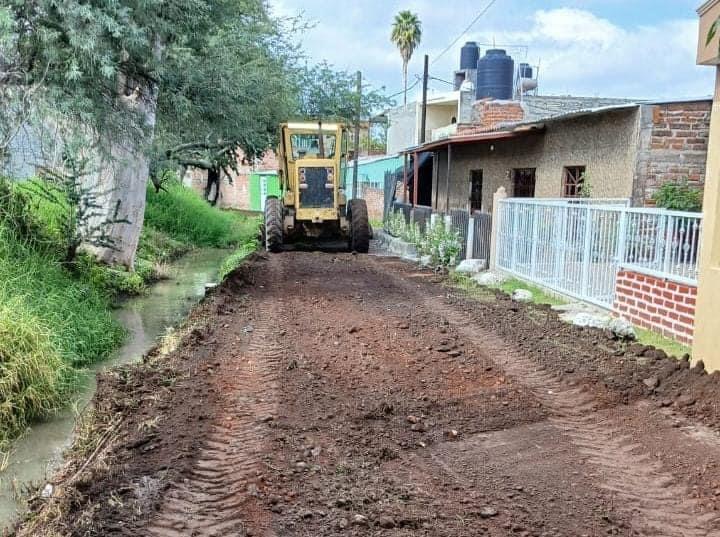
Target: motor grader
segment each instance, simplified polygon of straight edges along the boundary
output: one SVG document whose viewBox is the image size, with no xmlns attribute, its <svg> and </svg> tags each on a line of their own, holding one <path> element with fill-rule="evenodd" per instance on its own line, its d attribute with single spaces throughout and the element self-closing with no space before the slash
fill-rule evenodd
<svg viewBox="0 0 720 537">
<path fill-rule="evenodd" d="M 265 203 L 264 225 L 266 250 L 273 252 L 281 251 L 284 242 L 296 239 L 347 239 L 349 250 L 361 253 L 368 253 L 370 232 L 366 202 L 361 199 L 347 199 L 346 188 L 346 176 L 348 172 L 348 130 L 343 123 L 313 121 L 309 122 L 289 122 L 281 125 L 278 151 L 280 196 L 268 196 Z"/>
</svg>

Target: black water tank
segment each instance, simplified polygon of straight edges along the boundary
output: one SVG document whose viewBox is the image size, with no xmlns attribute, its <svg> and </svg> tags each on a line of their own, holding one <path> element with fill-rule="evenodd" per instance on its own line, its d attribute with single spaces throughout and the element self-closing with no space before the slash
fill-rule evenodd
<svg viewBox="0 0 720 537">
<path fill-rule="evenodd" d="M 504 100 L 512 100 L 513 92 L 514 66 L 513 59 L 507 55 L 505 50 L 499 49 L 488 49 L 485 54 L 478 62 L 477 73 L 476 96 L 479 99 L 490 97 L 495 99 Z"/>
<path fill-rule="evenodd" d="M 460 69 L 475 69 L 477 65 L 479 58 L 479 50 L 478 46 L 476 42 L 466 42 L 461 50 L 460 63 Z"/>
<path fill-rule="evenodd" d="M 533 77 L 533 72 L 532 68 L 529 64 L 525 63 L 520 63 L 518 68 L 519 72 L 519 77 L 521 78 L 528 79 L 532 79 Z"/>
</svg>

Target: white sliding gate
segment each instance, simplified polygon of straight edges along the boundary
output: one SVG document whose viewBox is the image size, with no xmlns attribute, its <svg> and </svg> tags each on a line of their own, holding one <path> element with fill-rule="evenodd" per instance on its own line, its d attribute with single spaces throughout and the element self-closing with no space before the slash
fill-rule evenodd
<svg viewBox="0 0 720 537">
<path fill-rule="evenodd" d="M 701 214 L 652 209 L 630 208 L 625 200 L 550 200 L 518 198 L 500 200 L 496 213 L 498 218 L 497 257 L 496 264 L 500 269 L 564 294 L 608 308 L 613 306 L 617 273 L 620 267 L 697 286 L 698 249 L 702 222 Z"/>
</svg>

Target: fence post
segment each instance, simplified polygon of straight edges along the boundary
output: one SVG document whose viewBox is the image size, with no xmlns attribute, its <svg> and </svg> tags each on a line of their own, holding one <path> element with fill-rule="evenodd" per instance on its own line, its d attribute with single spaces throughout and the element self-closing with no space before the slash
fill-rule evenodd
<svg viewBox="0 0 720 537">
<path fill-rule="evenodd" d="M 665 226 L 664 253 L 663 266 L 662 271 L 666 273 L 670 272 L 671 257 L 672 251 L 672 238 L 674 225 L 672 224 L 674 223 L 669 215 L 665 215 Z"/>
<path fill-rule="evenodd" d="M 466 247 L 466 259 L 473 259 L 474 257 L 475 228 L 475 218 L 469 215 L 468 222 L 467 236 Z"/>
<path fill-rule="evenodd" d="M 491 216 L 491 229 L 490 244 L 489 267 L 493 272 L 497 267 L 497 262 L 499 237 L 500 228 L 502 224 L 501 220 L 502 216 L 501 205 L 501 201 L 507 198 L 507 193 L 504 187 L 501 186 L 493 195 L 493 202 Z"/>
<path fill-rule="evenodd" d="M 452 216 L 450 215 L 445 215 L 444 218 L 444 224 L 445 230 L 451 230 L 453 229 L 452 220 Z"/>
<path fill-rule="evenodd" d="M 436 213 L 431 213 L 430 217 L 430 221 L 429 226 L 430 224 L 430 229 L 434 228 L 437 222 L 438 218 L 439 215 Z"/>
<path fill-rule="evenodd" d="M 539 216 L 540 212 L 539 207 L 540 206 L 534 205 L 532 206 L 533 212 L 533 220 L 531 255 L 531 270 L 530 274 L 533 279 L 537 277 L 537 252 L 538 248 L 539 220 Z"/>
<path fill-rule="evenodd" d="M 565 250 L 567 246 L 567 238 L 569 211 L 568 207 L 560 207 L 558 208 L 553 208 L 553 212 L 560 212 L 561 217 L 560 220 L 559 232 L 556 232 L 555 243 L 555 253 L 553 277 L 553 283 L 557 286 L 565 272 Z"/>
<path fill-rule="evenodd" d="M 582 260 L 582 266 L 581 285 L 580 292 L 583 297 L 587 297 L 589 293 L 588 287 L 589 283 L 590 262 L 592 231 L 592 214 L 590 205 L 588 205 L 585 211 L 585 227 L 584 242 Z"/>
<path fill-rule="evenodd" d="M 618 247 L 617 256 L 617 269 L 620 269 L 625 262 L 627 246 L 628 213 L 625 207 L 620 212 L 619 233 L 617 249 Z"/>
</svg>

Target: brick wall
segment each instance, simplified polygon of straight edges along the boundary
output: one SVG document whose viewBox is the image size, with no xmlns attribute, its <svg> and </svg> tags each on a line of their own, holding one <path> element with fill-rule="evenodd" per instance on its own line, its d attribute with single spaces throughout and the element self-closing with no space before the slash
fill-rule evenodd
<svg viewBox="0 0 720 537">
<path fill-rule="evenodd" d="M 217 207 L 240 210 L 250 210 L 250 190 L 249 179 L 252 172 L 259 171 L 274 171 L 278 169 L 277 157 L 273 151 L 268 151 L 263 157 L 252 163 L 245 161 L 242 155 L 238 158 L 238 172 L 231 172 L 232 182 L 223 174 L 221 181 L 220 194 Z M 207 179 L 207 172 L 203 170 L 189 169 L 184 179 L 184 183 L 203 195 Z"/>
<path fill-rule="evenodd" d="M 642 174 L 645 178 L 642 182 L 644 202 L 651 205 L 652 194 L 665 182 L 675 182 L 687 179 L 689 183 L 700 187 L 704 186 L 710 119 L 712 102 L 708 101 L 672 103 L 652 105 L 649 139 L 649 147 L 645 153 L 645 169 Z"/>
<path fill-rule="evenodd" d="M 457 135 L 470 135 L 490 131 L 499 127 L 504 123 L 521 121 L 524 117 L 524 110 L 519 102 L 511 101 L 498 101 L 490 99 L 477 100 L 473 107 L 473 120 L 472 124 L 467 124 L 459 125 Z"/>
<path fill-rule="evenodd" d="M 384 200 L 384 190 L 365 186 L 361 186 L 361 190 L 359 193 L 359 197 L 366 200 L 368 211 L 369 219 L 374 220 L 383 220 Z"/>
<path fill-rule="evenodd" d="M 696 287 L 678 283 L 628 270 L 620 270 L 616 282 L 616 295 L 614 307 L 615 312 L 637 325 L 689 345 L 693 342 L 695 305 L 697 293 Z"/>
</svg>

